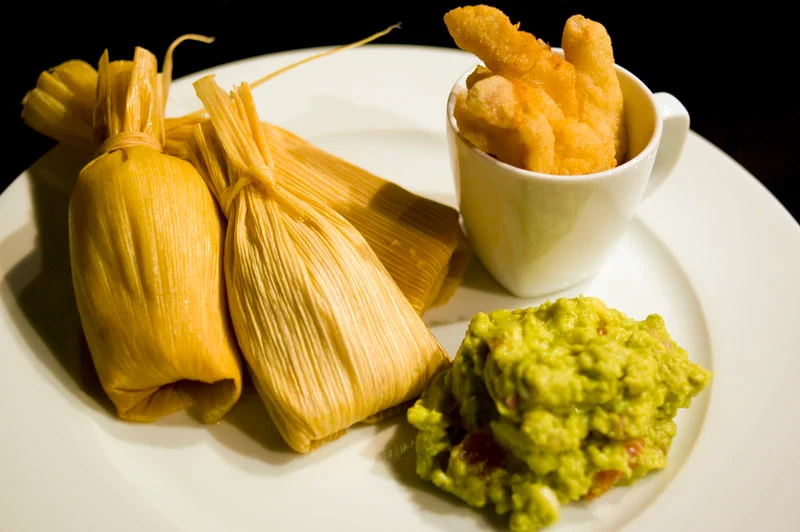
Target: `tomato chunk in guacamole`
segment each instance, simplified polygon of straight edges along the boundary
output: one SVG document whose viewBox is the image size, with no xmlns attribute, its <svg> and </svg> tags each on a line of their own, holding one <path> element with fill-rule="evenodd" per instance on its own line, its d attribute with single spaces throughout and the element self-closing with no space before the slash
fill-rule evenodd
<svg viewBox="0 0 800 532">
<path fill-rule="evenodd" d="M 558 520 L 560 504 L 598 497 L 615 485 L 629 484 L 654 470 L 664 469 L 676 426 L 673 420 L 679 408 L 689 408 L 692 398 L 708 385 L 713 374 L 689 360 L 687 353 L 671 339 L 660 316 L 654 314 L 639 322 L 609 308 L 596 298 L 581 297 L 547 302 L 536 308 L 480 313 L 473 318 L 451 369 L 440 374 L 408 412 L 408 420 L 418 431 L 415 443 L 418 475 L 475 507 L 493 506 L 499 514 L 509 514 L 512 532 L 535 531 Z"/>
</svg>

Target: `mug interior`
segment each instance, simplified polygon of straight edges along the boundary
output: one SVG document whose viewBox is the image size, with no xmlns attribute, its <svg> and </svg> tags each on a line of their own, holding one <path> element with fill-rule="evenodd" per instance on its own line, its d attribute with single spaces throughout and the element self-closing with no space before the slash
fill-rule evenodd
<svg viewBox="0 0 800 532">
<path fill-rule="evenodd" d="M 454 133 L 467 143 L 478 155 L 491 159 L 495 164 L 507 167 L 521 173 L 542 178 L 575 179 L 585 179 L 589 177 L 606 175 L 610 172 L 615 173 L 632 164 L 641 156 L 654 149 L 660 134 L 661 126 L 652 93 L 644 83 L 626 69 L 616 64 L 615 68 L 623 94 L 623 121 L 627 136 L 627 149 L 623 164 L 602 172 L 572 176 L 543 174 L 508 165 L 482 152 L 461 137 L 453 112 L 457 94 L 466 90 L 466 79 L 477 67 L 472 67 L 460 77 L 451 90 L 447 105 L 447 120 Z M 553 51 L 563 55 L 563 50 L 552 47 Z"/>
<path fill-rule="evenodd" d="M 639 80 L 623 69 L 617 67 L 617 74 L 623 94 L 623 122 L 627 136 L 627 151 L 624 159 L 626 163 L 635 158 L 645 150 L 654 138 L 657 127 L 657 113 L 651 92 Z"/>
</svg>

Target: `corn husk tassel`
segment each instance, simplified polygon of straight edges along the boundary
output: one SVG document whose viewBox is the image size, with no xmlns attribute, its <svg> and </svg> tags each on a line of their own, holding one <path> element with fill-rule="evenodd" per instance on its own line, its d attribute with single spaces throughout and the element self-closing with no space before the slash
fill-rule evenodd
<svg viewBox="0 0 800 532">
<path fill-rule="evenodd" d="M 203 422 L 216 422 L 236 403 L 241 391 L 241 362 L 227 311 L 222 268 L 223 220 L 202 178 L 190 163 L 163 153 L 165 90 L 157 73 L 156 59 L 150 52 L 137 47 L 133 61 L 109 62 L 107 51 L 100 60 L 94 114 L 94 140 L 101 145 L 96 158 L 81 170 L 71 199 L 69 213 L 70 256 L 75 295 L 85 336 L 101 383 L 123 420 L 147 422 L 194 404 Z M 79 101 L 85 103 L 86 90 Z M 77 116 L 66 111 L 61 116 Z"/>
<path fill-rule="evenodd" d="M 284 185 L 292 176 L 275 165 L 247 83 L 228 96 L 209 75 L 193 85 L 211 120 L 195 126 L 189 154 L 229 219 L 223 260 L 231 315 L 241 349 L 263 402 L 283 438 L 296 452 L 307 452 L 342 435 L 348 427 L 415 398 L 435 375 L 450 363 L 445 352 L 409 303 L 363 237 L 349 222 L 329 207 L 306 196 L 296 195 Z"/>
</svg>

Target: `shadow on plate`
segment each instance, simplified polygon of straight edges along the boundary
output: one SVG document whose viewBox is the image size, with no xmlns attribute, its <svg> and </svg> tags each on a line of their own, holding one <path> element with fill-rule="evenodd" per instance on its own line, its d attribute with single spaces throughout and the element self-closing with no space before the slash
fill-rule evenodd
<svg viewBox="0 0 800 532">
<path fill-rule="evenodd" d="M 426 312 L 424 317 L 427 324 L 432 327 L 451 324 L 459 322 L 468 322 L 476 314 L 480 312 L 489 312 L 499 309 L 514 309 L 526 305 L 528 301 L 517 297 L 506 291 L 489 273 L 478 258 L 473 254 L 466 266 L 463 283 L 447 303 L 441 306 L 432 308 Z"/>
<path fill-rule="evenodd" d="M 72 286 L 69 252 L 68 225 L 68 211 L 71 192 L 79 171 L 88 160 L 83 154 L 58 146 L 43 157 L 28 170 L 35 228 L 22 228 L 19 233 L 30 231 L 37 234 L 35 249 L 10 269 L 4 279 L 8 289 L 2 292 L 17 330 L 44 367 L 84 404 L 95 410 L 113 414 L 113 406 L 104 393 L 96 374 L 80 324 Z M 20 246 L 29 247 L 27 236 L 21 233 L 18 238 L 14 235 L 0 243 L 0 256 L 9 257 L 18 254 Z"/>
<path fill-rule="evenodd" d="M 284 465 L 303 457 L 290 449 L 281 436 L 270 417 L 247 373 L 245 373 L 242 394 L 238 402 L 219 424 L 208 427 L 210 434 L 222 445 L 234 451 L 240 456 L 274 465 Z"/>
<path fill-rule="evenodd" d="M 461 322 L 468 322 L 477 314 L 481 312 L 488 313 L 496 310 L 505 309 L 511 310 L 535 306 L 547 300 L 557 299 L 559 297 L 573 297 L 586 291 L 592 282 L 593 278 L 588 279 L 566 290 L 543 295 L 535 298 L 522 298 L 515 296 L 504 289 L 491 275 L 477 257 L 473 255 L 467 265 L 463 282 L 460 288 L 446 304 L 429 310 L 425 313 L 424 318 L 429 327 L 444 326 Z"/>
<path fill-rule="evenodd" d="M 473 519 L 481 530 L 508 530 L 508 518 L 497 514 L 490 508 L 476 509 L 471 507 L 461 500 L 437 488 L 432 484 L 421 479 L 416 473 L 415 439 L 416 431 L 405 419 L 400 419 L 392 437 L 385 446 L 381 455 L 394 479 L 406 486 L 411 498 L 423 511 L 442 516 L 451 515 Z"/>
</svg>

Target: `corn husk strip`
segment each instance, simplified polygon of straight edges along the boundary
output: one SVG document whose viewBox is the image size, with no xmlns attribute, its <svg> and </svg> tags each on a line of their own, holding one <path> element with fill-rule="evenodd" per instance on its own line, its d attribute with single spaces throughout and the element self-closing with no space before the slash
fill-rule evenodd
<svg viewBox="0 0 800 532">
<path fill-rule="evenodd" d="M 69 213 L 70 251 L 74 291 L 83 329 L 100 382 L 123 420 L 150 422 L 194 403 L 203 422 L 216 422 L 236 403 L 241 391 L 241 362 L 227 311 L 222 266 L 223 221 L 211 195 L 195 168 L 187 162 L 160 152 L 164 135 L 163 102 L 165 95 L 158 78 L 155 56 L 137 47 L 133 61 L 109 61 L 107 51 L 100 60 L 94 121 L 95 141 L 103 144 L 98 156 L 81 171 L 72 196 Z"/>
<path fill-rule="evenodd" d="M 196 34 L 184 34 L 171 43 L 167 50 L 162 70 L 162 74 L 160 78 L 163 94 L 168 95 L 172 80 L 173 62 L 174 53 L 177 47 L 184 42 L 189 41 L 201 42 L 206 44 L 210 44 L 214 42 L 215 38 Z M 166 113 L 166 95 L 163 99 L 163 112 Z"/>
<path fill-rule="evenodd" d="M 189 142 L 194 126 L 208 119 L 207 115 L 204 109 L 202 109 L 181 117 L 165 119 L 166 141 L 164 148 L 164 152 L 187 161 L 189 160 L 189 152 L 188 148 Z"/>
<path fill-rule="evenodd" d="M 284 440 L 297 452 L 307 452 L 339 435 L 350 426 L 417 396 L 434 376 L 450 362 L 446 354 L 398 288 L 362 236 L 350 223 L 328 206 L 294 194 L 282 185 L 290 176 L 276 168 L 247 84 L 227 96 L 208 75 L 194 83 L 196 91 L 211 119 L 195 127 L 189 153 L 228 216 L 224 266 L 231 314 L 239 343 L 261 397 Z"/>
<path fill-rule="evenodd" d="M 359 47 L 369 43 L 387 34 L 396 29 L 401 28 L 401 22 L 388 27 L 383 30 L 361 40 L 318 53 L 279 69 L 270 73 L 255 81 L 250 83 L 250 88 L 255 88 L 280 75 L 288 71 L 310 62 L 341 52 Z"/>
</svg>

